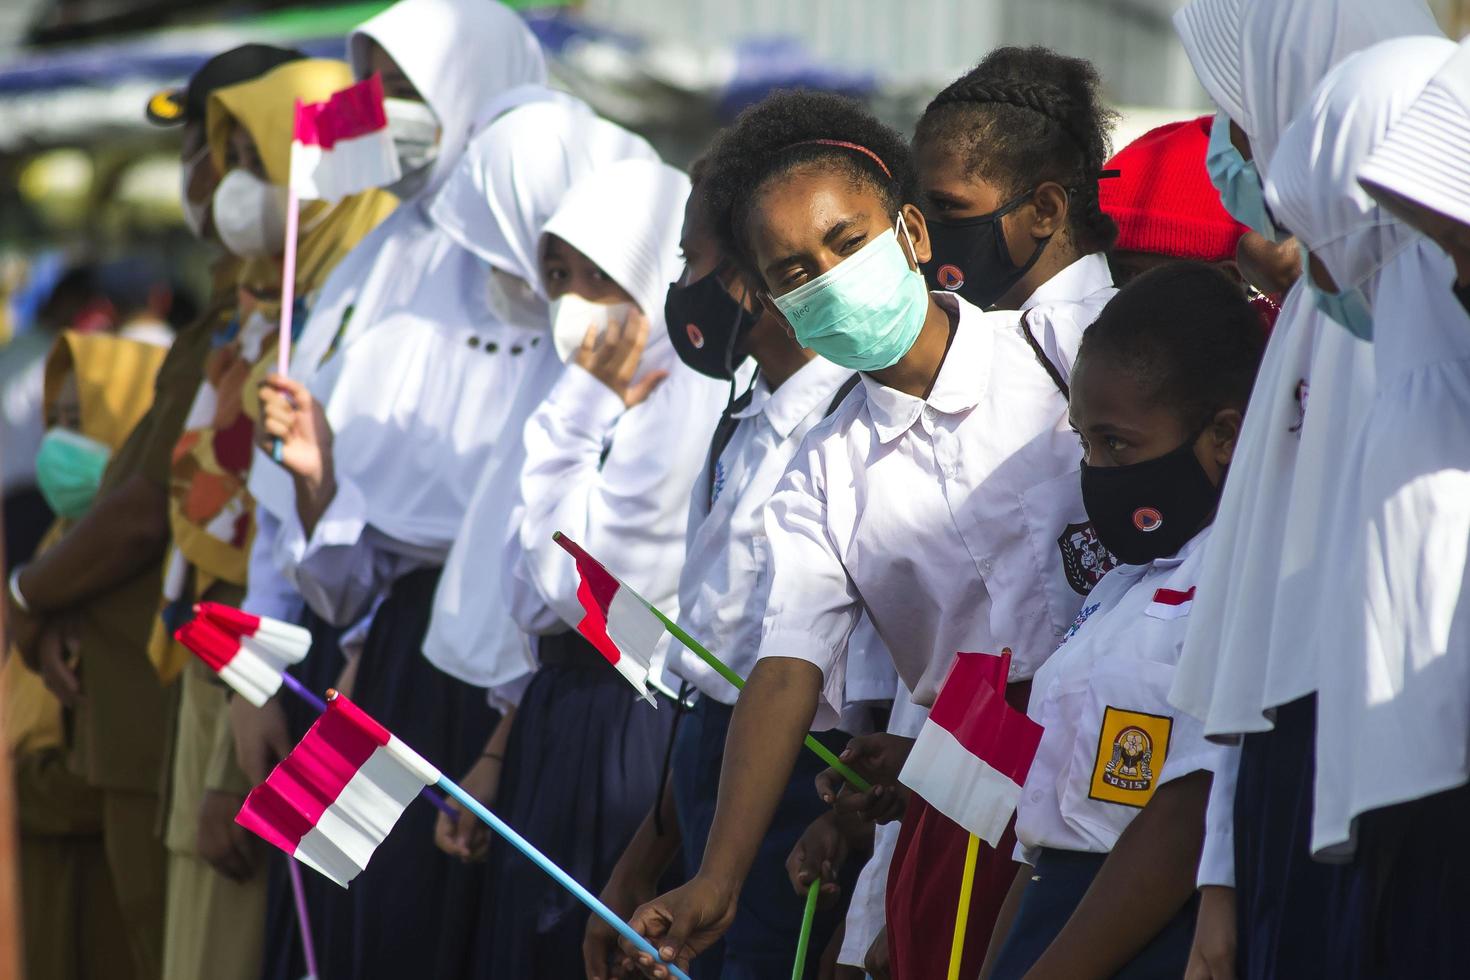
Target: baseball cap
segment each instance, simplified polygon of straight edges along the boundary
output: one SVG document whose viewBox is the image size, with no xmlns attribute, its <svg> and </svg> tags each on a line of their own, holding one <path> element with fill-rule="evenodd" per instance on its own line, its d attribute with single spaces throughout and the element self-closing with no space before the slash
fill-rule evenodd
<svg viewBox="0 0 1470 980">
<path fill-rule="evenodd" d="M 160 90 L 150 97 L 145 108 L 146 118 L 157 126 L 175 126 L 204 121 L 208 97 L 214 90 L 254 79 L 280 65 L 306 57 L 304 53 L 296 50 L 252 43 L 233 48 L 209 59 L 191 76 L 186 86 Z"/>
</svg>

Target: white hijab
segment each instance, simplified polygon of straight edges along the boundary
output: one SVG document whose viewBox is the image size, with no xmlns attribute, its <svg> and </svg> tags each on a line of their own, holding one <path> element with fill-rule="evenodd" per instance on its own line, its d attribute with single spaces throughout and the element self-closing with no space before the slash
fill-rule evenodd
<svg viewBox="0 0 1470 980">
<path fill-rule="evenodd" d="M 541 226 L 551 217 L 576 182 L 595 171 L 624 159 L 657 161 L 656 155 L 647 142 L 580 107 L 546 102 L 514 109 L 489 126 L 473 143 L 430 210 L 446 232 L 483 261 L 530 282 L 541 294 L 538 254 Z M 526 455 L 520 432 L 563 367 L 550 349 L 549 336 L 538 346 L 537 375 L 524 383 L 501 424 L 506 437 L 499 438 L 481 467 L 439 584 L 423 653 L 439 668 L 476 686 L 492 687 L 527 671 L 527 655 L 522 634 L 511 619 L 504 596 L 502 551 L 518 499 L 520 471 Z"/>
<path fill-rule="evenodd" d="M 368 52 L 371 41 L 385 50 L 438 117 L 441 129 L 439 149 L 427 187 L 437 188 L 453 169 L 475 131 L 483 107 L 507 90 L 526 84 L 545 85 L 547 75 L 544 55 L 537 39 L 520 16 L 495 0 L 401 0 L 357 27 L 348 37 L 348 58 L 357 78 L 368 74 Z"/>
<path fill-rule="evenodd" d="M 1443 37 L 1428 6 L 1421 0 L 1242 0 L 1239 39 L 1243 116 L 1235 120 L 1249 136 L 1254 161 L 1263 178 L 1268 175 L 1278 143 L 1286 127 L 1305 106 L 1311 94 L 1332 67 L 1350 55 L 1385 40 L 1416 35 Z"/>
<path fill-rule="evenodd" d="M 508 112 L 472 141 L 465 155 L 466 165 L 455 171 L 429 207 L 433 220 L 465 248 L 488 263 L 528 282 L 544 295 L 540 285 L 538 243 L 542 226 L 561 202 L 569 187 L 594 167 L 614 160 L 631 159 L 657 160 L 657 154 L 643 138 L 598 117 L 585 107 L 561 103 L 540 103 Z"/>
<path fill-rule="evenodd" d="M 1174 14 L 1173 22 L 1196 75 L 1212 101 L 1232 119 L 1238 122 L 1244 118 L 1240 57 L 1241 7 L 1250 0 L 1194 0 Z"/>
<path fill-rule="evenodd" d="M 1359 180 L 1370 193 L 1382 188 L 1456 220 L 1470 225 L 1470 37 L 1462 41 L 1457 51 L 1439 71 L 1359 171 Z"/>
</svg>

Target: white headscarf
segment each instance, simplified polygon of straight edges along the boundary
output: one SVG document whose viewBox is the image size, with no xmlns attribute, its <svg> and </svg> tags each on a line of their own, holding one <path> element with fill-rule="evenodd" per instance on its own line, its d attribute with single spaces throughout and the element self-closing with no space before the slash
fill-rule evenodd
<svg viewBox="0 0 1470 980">
<path fill-rule="evenodd" d="M 1360 287 L 1371 304 L 1374 297 L 1375 274 L 1418 235 L 1383 209 L 1357 183 L 1358 170 L 1370 151 L 1385 139 L 1390 121 L 1402 116 L 1434 71 L 1455 48 L 1443 37 L 1407 37 L 1385 42 L 1350 57 L 1333 69 L 1318 87 L 1308 107 L 1282 134 L 1266 189 L 1267 202 L 1276 218 L 1325 264 L 1339 290 Z"/>
<path fill-rule="evenodd" d="M 1421 0 L 1242 0 L 1239 41 L 1242 88 L 1242 116 L 1235 120 L 1249 136 L 1254 161 L 1263 178 L 1268 175 L 1280 136 L 1330 69 L 1349 55 L 1385 40 L 1416 35 L 1443 37 L 1430 10 Z"/>
<path fill-rule="evenodd" d="M 1399 195 L 1462 223 L 1470 224 L 1470 38 L 1466 39 L 1421 93 L 1411 108 L 1401 117 L 1359 172 L 1359 181 L 1371 192 L 1379 188 Z"/>
<path fill-rule="evenodd" d="M 1174 15 L 1173 22 L 1195 73 L 1212 101 L 1232 119 L 1238 122 L 1244 118 L 1240 57 L 1240 21 L 1242 4 L 1249 0 L 1194 0 Z"/>
<path fill-rule="evenodd" d="M 650 339 L 665 335 L 663 309 L 668 286 L 680 276 L 682 263 L 677 246 L 680 237 L 685 203 L 691 191 L 690 179 L 681 171 L 655 160 L 626 160 L 596 169 L 573 187 L 544 227 L 541 238 L 555 234 L 586 256 L 627 292 L 651 322 Z"/>
<path fill-rule="evenodd" d="M 490 264 L 528 282 L 541 292 L 537 247 L 541 229 L 574 182 L 597 165 L 620 159 L 657 159 L 657 154 L 643 138 L 592 114 L 589 108 L 555 103 L 540 103 L 512 110 L 499 118 L 472 142 L 465 153 L 465 163 L 448 180 L 429 208 L 433 219 L 462 246 Z"/>
<path fill-rule="evenodd" d="M 521 16 L 495 0 L 401 0 L 357 27 L 348 37 L 348 60 L 359 79 L 367 75 L 370 41 L 384 49 L 434 112 L 441 126 L 439 149 L 427 187 L 436 188 L 453 169 L 475 131 L 481 108 L 508 89 L 527 84 L 544 85 L 547 79 L 545 60 L 539 43 Z"/>
<path fill-rule="evenodd" d="M 623 159 L 658 160 L 647 142 L 577 105 L 553 102 L 522 106 L 503 115 L 476 138 L 430 210 L 446 233 L 489 264 L 527 280 L 540 292 L 538 249 L 541 228 L 579 179 Z M 511 531 L 510 517 L 518 501 L 520 471 L 526 455 L 520 432 L 563 367 L 549 347 L 549 333 L 538 349 L 538 375 L 525 382 L 501 425 L 507 437 L 499 438 L 481 468 L 439 584 L 424 653 L 434 665 L 467 682 L 487 688 L 525 672 L 527 660 L 524 638 L 511 618 L 504 598 L 502 548 Z"/>
</svg>

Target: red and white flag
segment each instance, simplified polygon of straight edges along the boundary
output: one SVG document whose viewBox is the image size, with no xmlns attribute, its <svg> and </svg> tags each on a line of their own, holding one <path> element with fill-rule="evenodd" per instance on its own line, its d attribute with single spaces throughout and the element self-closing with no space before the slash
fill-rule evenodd
<svg viewBox="0 0 1470 980">
<path fill-rule="evenodd" d="M 304 658 L 311 645 L 310 633 L 301 627 L 247 614 L 235 609 L 203 602 L 196 609 L 198 615 L 175 632 L 175 639 L 210 666 L 234 691 L 258 707 L 263 705 L 281 688 L 283 671 Z"/>
<path fill-rule="evenodd" d="M 1169 620 L 1181 618 L 1189 614 L 1196 591 L 1196 587 L 1183 591 L 1160 588 L 1155 591 L 1151 601 L 1145 609 L 1145 614 L 1154 618 Z"/>
<path fill-rule="evenodd" d="M 264 783 L 251 790 L 235 821 L 344 887 L 359 874 L 409 804 L 425 787 L 439 782 L 441 773 L 343 695 L 329 691 L 327 707 L 299 744 L 279 763 Z"/>
<path fill-rule="evenodd" d="M 580 577 L 578 598 L 586 614 L 576 628 L 634 687 L 651 705 L 658 706 L 649 690 L 655 650 L 665 630 L 664 622 L 654 613 L 650 604 L 609 572 L 604 566 L 559 531 L 554 537 L 555 541 L 575 559 Z"/>
<path fill-rule="evenodd" d="M 1018 804 L 1026 776 L 1040 741 L 1043 728 L 1005 702 L 1004 694 L 1010 661 L 1010 651 L 1000 654 L 958 653 L 898 779 L 946 816 L 993 847 L 1000 840 Z"/>
<path fill-rule="evenodd" d="M 402 174 L 388 126 L 380 77 L 376 74 L 332 95 L 325 103 L 297 103 L 292 146 L 290 184 L 299 198 L 335 200 L 397 181 Z"/>
</svg>

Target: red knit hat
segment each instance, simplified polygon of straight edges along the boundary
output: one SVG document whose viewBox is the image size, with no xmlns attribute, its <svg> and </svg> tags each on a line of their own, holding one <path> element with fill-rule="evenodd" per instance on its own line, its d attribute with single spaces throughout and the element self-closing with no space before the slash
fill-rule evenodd
<svg viewBox="0 0 1470 980">
<path fill-rule="evenodd" d="M 1149 131 L 1116 153 L 1104 168 L 1119 171 L 1119 176 L 1099 181 L 1100 208 L 1116 222 L 1120 230 L 1114 250 L 1160 254 L 1178 258 L 1217 262 L 1234 258 L 1238 240 L 1248 229 L 1227 214 L 1205 168 L 1212 116 L 1204 116 L 1197 119 L 1165 125 Z"/>
</svg>

